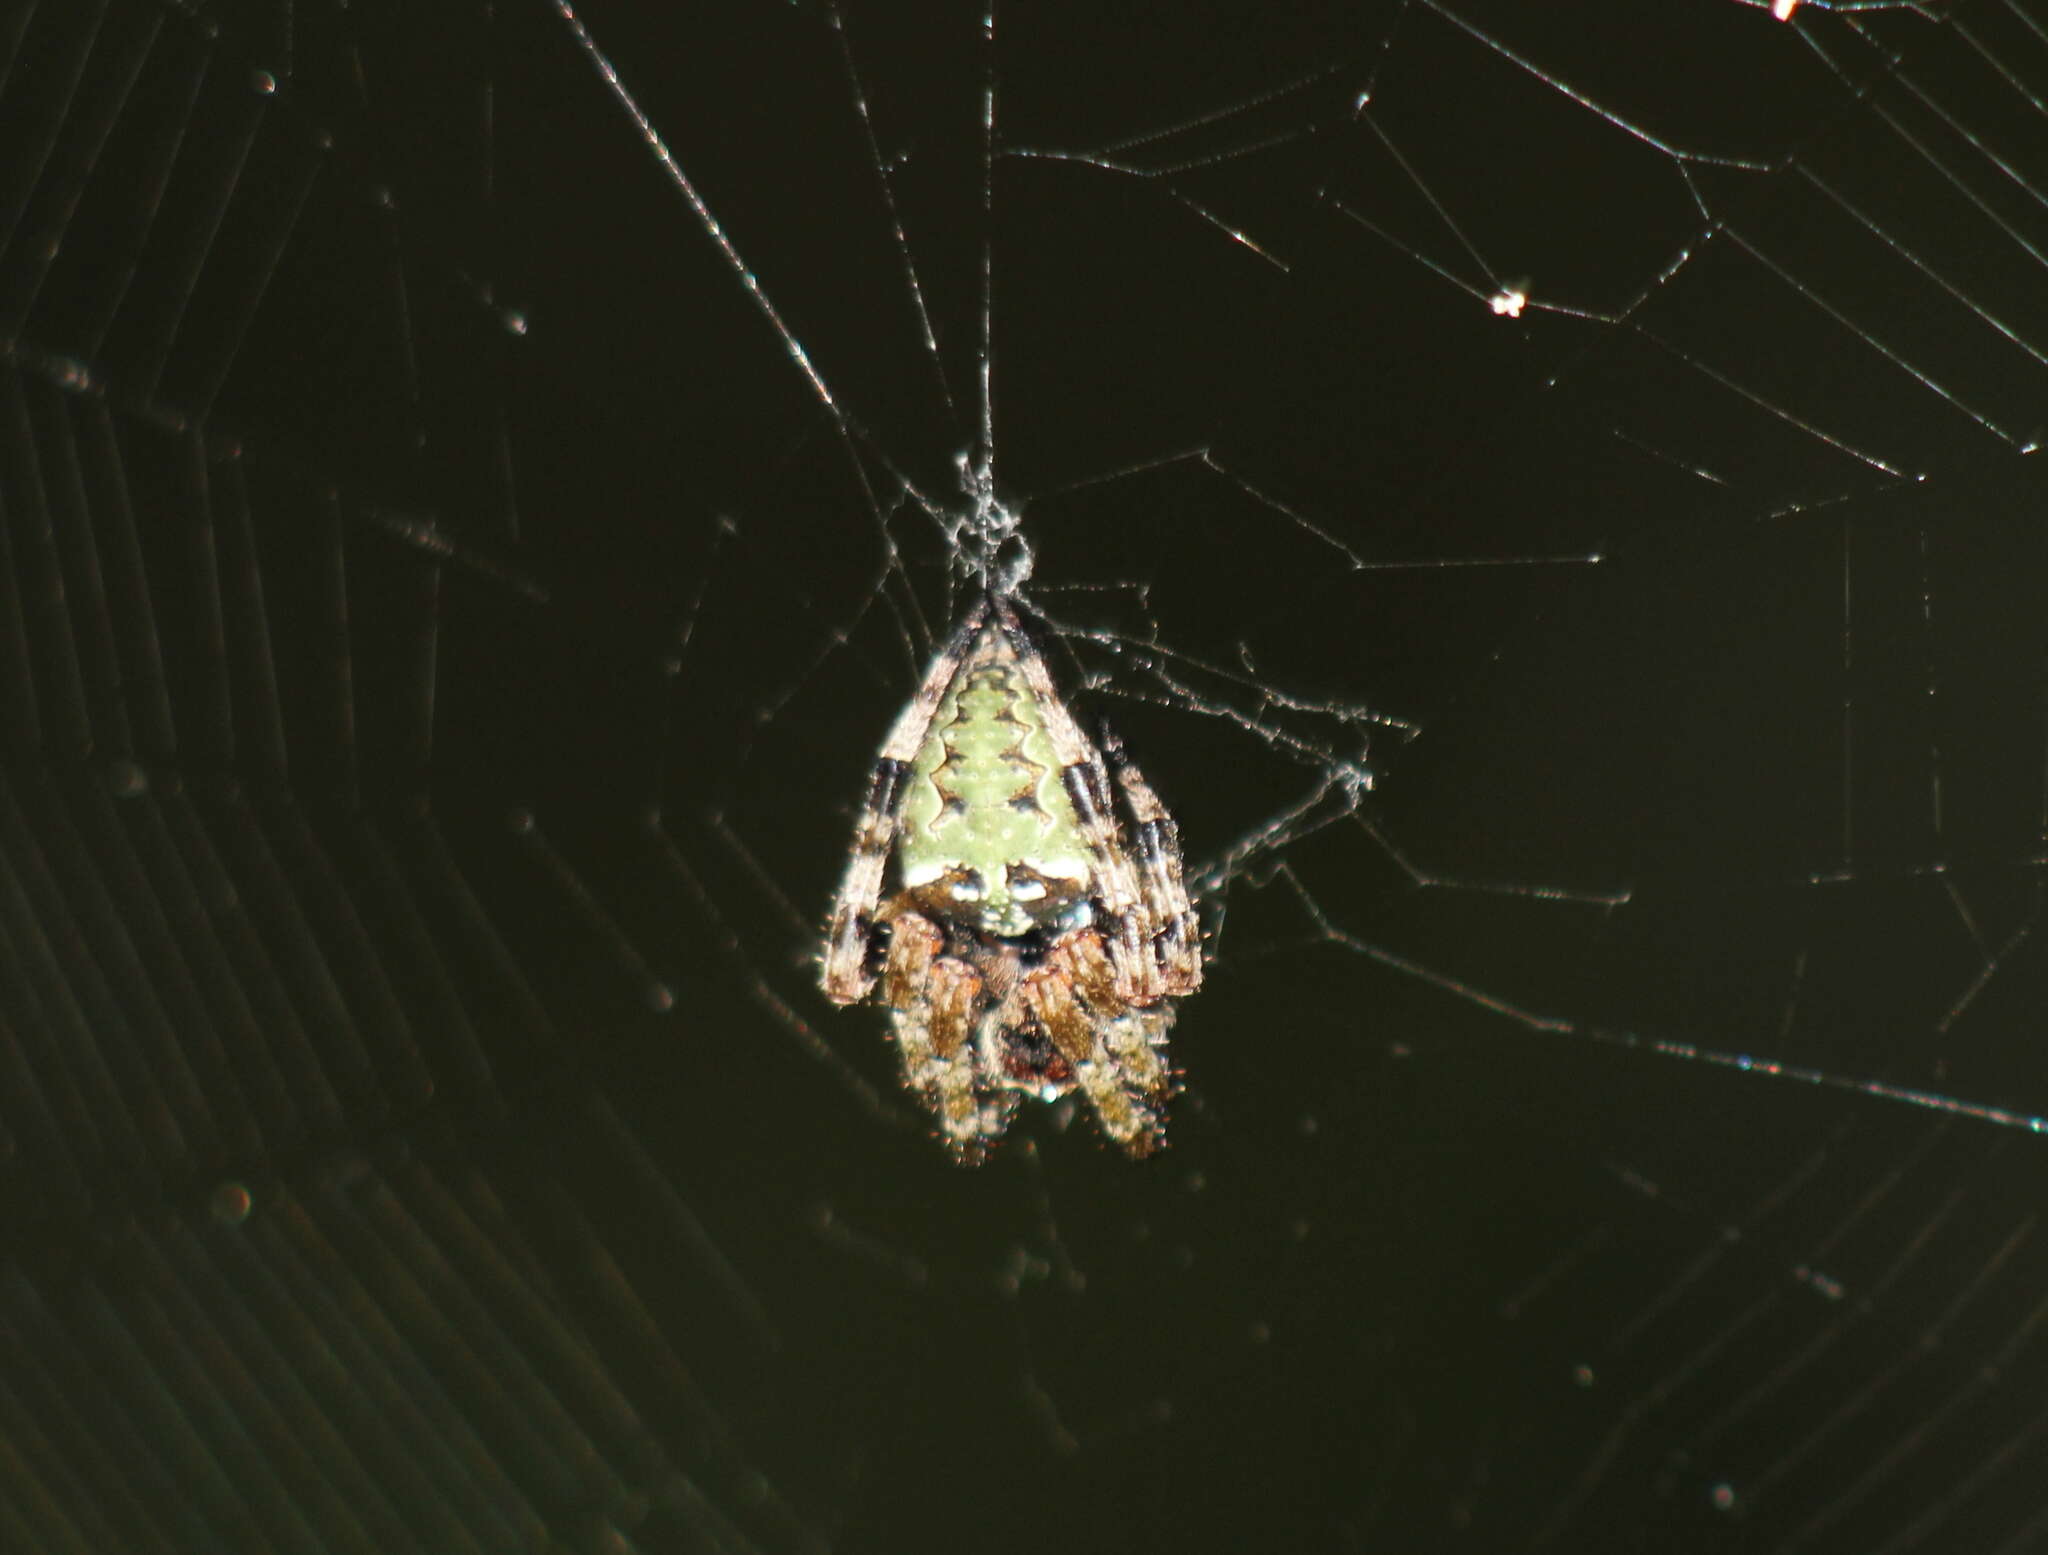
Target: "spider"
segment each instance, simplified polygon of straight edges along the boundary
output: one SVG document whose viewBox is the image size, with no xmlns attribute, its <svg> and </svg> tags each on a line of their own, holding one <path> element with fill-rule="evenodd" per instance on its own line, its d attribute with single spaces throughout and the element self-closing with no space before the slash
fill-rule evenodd
<svg viewBox="0 0 2048 1555">
<path fill-rule="evenodd" d="M 824 945 L 823 991 L 840 1005 L 872 1000 L 889 1008 L 907 1086 L 925 1101 L 956 1160 L 974 1164 L 1001 1138 L 1024 1095 L 1050 1101 L 1079 1090 L 1109 1139 L 1135 1158 L 1160 1145 L 1172 1080 L 1164 1052 L 1175 1001 L 1201 985 L 1200 923 L 1186 891 L 1176 824 L 1108 731 L 1098 748 L 1073 719 L 1011 601 L 986 594 L 964 614 L 895 724 L 877 760 Z"/>
</svg>

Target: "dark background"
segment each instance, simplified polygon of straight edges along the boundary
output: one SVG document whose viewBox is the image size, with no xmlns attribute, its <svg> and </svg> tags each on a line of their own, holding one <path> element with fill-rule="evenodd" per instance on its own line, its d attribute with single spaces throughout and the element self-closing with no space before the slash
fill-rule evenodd
<svg viewBox="0 0 2048 1555">
<path fill-rule="evenodd" d="M 88 2 L 9 8 L 0 37 L 0 704 L 0 1548 L 31 1550 L 2024 1550 L 2048 1527 L 2042 1317 L 2044 663 L 2040 432 L 2048 361 L 2048 39 L 2024 6 L 1485 5 L 1009 6 L 988 45 L 975 8 L 595 5 L 582 14 L 834 397 L 829 408 L 548 5 Z M 992 252 L 996 474 L 1023 521 L 1058 674 L 1119 729 L 1181 821 L 1213 940 L 1209 987 L 1180 1014 L 1173 1149 L 1132 1166 L 1062 1109 L 1031 1108 L 993 1165 L 953 1168 L 896 1087 L 882 1016 L 816 994 L 813 950 L 872 754 L 959 599 L 956 456 L 976 442 L 983 241 Z M 980 92 L 994 71 L 999 149 L 984 215 Z"/>
</svg>

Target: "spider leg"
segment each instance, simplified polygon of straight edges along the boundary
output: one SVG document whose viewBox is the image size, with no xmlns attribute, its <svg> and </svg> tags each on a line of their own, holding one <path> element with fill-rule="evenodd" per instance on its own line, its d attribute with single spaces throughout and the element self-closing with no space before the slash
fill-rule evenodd
<svg viewBox="0 0 2048 1555">
<path fill-rule="evenodd" d="M 984 1000 L 984 978 L 968 961 L 944 954 L 945 934 L 925 916 L 906 909 L 891 918 L 890 945 L 882 976 L 883 1001 L 893 1009 L 893 1027 L 907 1087 L 927 1100 L 948 1146 L 965 1161 L 978 1160 L 1008 1122 L 1008 1109 L 984 1110 L 977 1093 L 976 1052 L 970 1041 Z"/>
<path fill-rule="evenodd" d="M 976 1089 L 976 1053 L 969 1040 L 982 999 L 982 978 L 963 961 L 946 957 L 934 965 L 924 996 L 929 1012 L 928 1033 L 936 1061 L 936 1113 L 945 1142 L 964 1159 L 975 1161 L 1004 1129 L 1008 1112 L 992 1115 L 983 1108 Z"/>
<path fill-rule="evenodd" d="M 1163 1128 L 1165 1106 L 1173 1091 L 1172 1075 L 1162 1060 L 1174 1014 L 1169 1007 L 1151 1010 L 1133 1010 L 1104 1024 L 1104 1044 L 1123 1072 L 1132 1077 L 1150 1109 L 1156 1125 Z"/>
<path fill-rule="evenodd" d="M 1101 1021 L 1083 1008 L 1062 966 L 1050 961 L 1027 975 L 1018 990 L 1025 1012 L 1044 1028 L 1069 1064 L 1105 1135 L 1135 1158 L 1150 1154 L 1160 1143 L 1160 1115 L 1151 1095 L 1126 1084 L 1119 1066 L 1098 1036 L 1106 1027 L 1145 1017 L 1133 1015 Z"/>
<path fill-rule="evenodd" d="M 822 982 L 826 996 L 841 1004 L 857 1003 L 871 992 L 875 979 L 867 969 L 879 898 L 901 807 L 907 765 L 885 755 L 875 766 L 862 816 L 856 828 L 852 855 L 836 899 L 827 937 Z"/>
<path fill-rule="evenodd" d="M 933 663 L 919 691 L 901 712 L 878 756 L 854 836 L 851 858 L 834 901 L 820 981 L 827 996 L 839 1004 L 853 1004 L 868 998 L 876 981 L 868 966 L 878 926 L 878 911 L 890 855 L 896 840 L 910 769 L 966 648 L 986 617 L 986 602 L 970 609 Z"/>
<path fill-rule="evenodd" d="M 1103 751 L 1120 787 L 1133 824 L 1135 849 L 1161 970 L 1163 990 L 1169 998 L 1190 995 L 1201 987 L 1202 961 L 1200 921 L 1186 890 L 1177 826 L 1115 736 L 1104 731 Z"/>
<path fill-rule="evenodd" d="M 1161 1057 L 1172 1021 L 1171 1006 L 1141 1011 L 1116 1002 L 1113 971 L 1099 935 L 1091 930 L 1067 935 L 1051 952 L 1047 961 L 1079 995 L 1083 1006 L 1097 1016 L 1105 1048 L 1141 1094 L 1162 1104 L 1170 1089 L 1170 1077 Z"/>
</svg>

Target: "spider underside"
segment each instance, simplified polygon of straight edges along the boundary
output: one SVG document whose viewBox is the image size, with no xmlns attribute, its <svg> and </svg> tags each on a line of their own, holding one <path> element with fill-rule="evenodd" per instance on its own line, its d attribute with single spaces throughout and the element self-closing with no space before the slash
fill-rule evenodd
<svg viewBox="0 0 2048 1555">
<path fill-rule="evenodd" d="M 1185 888 L 1176 825 L 1114 738 L 1093 743 L 1067 710 L 1012 604 L 993 596 L 978 601 L 962 619 L 881 748 L 827 934 L 821 984 L 835 1003 L 877 1002 L 889 1008 L 906 1084 L 933 1111 L 943 1140 L 961 1161 L 978 1162 L 1003 1134 L 1023 1096 L 1051 1101 L 1079 1090 L 1109 1139 L 1133 1157 L 1147 1155 L 1161 1143 L 1172 1079 L 1165 1052 L 1175 1001 L 1201 985 L 1200 925 Z"/>
</svg>

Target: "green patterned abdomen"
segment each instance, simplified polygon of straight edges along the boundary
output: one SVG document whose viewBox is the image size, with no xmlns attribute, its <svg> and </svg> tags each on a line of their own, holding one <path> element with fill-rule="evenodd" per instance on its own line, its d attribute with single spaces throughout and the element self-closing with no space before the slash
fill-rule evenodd
<svg viewBox="0 0 2048 1555">
<path fill-rule="evenodd" d="M 1040 708 L 1004 635 L 992 627 L 977 639 L 945 692 L 912 765 L 900 822 L 898 856 L 905 886 L 990 934 L 1012 938 L 1054 923 L 1087 885 L 1091 860 Z"/>
</svg>

